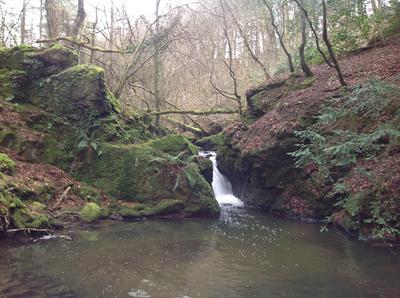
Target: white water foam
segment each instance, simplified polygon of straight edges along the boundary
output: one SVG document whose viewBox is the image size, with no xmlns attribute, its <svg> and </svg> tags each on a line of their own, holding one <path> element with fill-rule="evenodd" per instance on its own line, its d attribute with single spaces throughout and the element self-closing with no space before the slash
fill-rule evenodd
<svg viewBox="0 0 400 298">
<path fill-rule="evenodd" d="M 213 175 L 212 188 L 214 192 L 216 199 L 220 205 L 226 205 L 239 206 L 237 207 L 243 206 L 243 202 L 234 195 L 232 190 L 232 186 L 229 180 L 218 170 L 216 156 L 216 152 L 201 152 L 200 155 L 204 157 L 208 157 L 212 161 L 213 165 Z"/>
</svg>

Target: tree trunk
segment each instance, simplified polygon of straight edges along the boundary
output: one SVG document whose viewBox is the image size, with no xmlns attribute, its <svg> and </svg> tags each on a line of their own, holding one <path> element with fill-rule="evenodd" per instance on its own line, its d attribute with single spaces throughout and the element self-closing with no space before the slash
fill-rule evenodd
<svg viewBox="0 0 400 298">
<path fill-rule="evenodd" d="M 378 8 L 377 4 L 375 0 L 371 0 L 371 4 L 373 11 L 374 15 L 376 12 L 377 14 Z"/>
<path fill-rule="evenodd" d="M 155 14 L 156 22 L 156 28 L 155 32 L 157 39 L 155 42 L 154 66 L 154 92 L 155 108 L 157 112 L 159 112 L 161 107 L 161 94 L 160 90 L 161 70 L 160 47 L 159 35 L 160 33 L 159 10 L 160 2 L 162 0 L 157 0 L 156 5 L 156 10 Z M 159 127 L 160 121 L 160 115 L 156 113 L 155 125 Z"/>
<path fill-rule="evenodd" d="M 271 24 L 275 30 L 275 32 L 277 35 L 281 46 L 283 50 L 287 57 L 290 71 L 292 74 L 296 71 L 295 70 L 292 57 L 288 50 L 287 49 L 283 40 L 283 36 L 280 32 L 274 18 L 273 11 L 271 7 L 267 2 L 266 0 L 263 0 L 264 5 L 266 6 L 269 12 L 271 19 Z"/>
<path fill-rule="evenodd" d="M 300 4 L 299 0 L 293 0 L 299 7 L 302 11 L 309 24 L 311 30 L 315 38 L 316 46 L 318 51 L 321 55 L 326 63 L 328 65 L 333 68 L 335 67 L 331 62 L 330 63 L 324 52 L 321 48 L 320 45 L 318 34 L 309 16 L 307 11 L 304 7 L 304 6 Z"/>
<path fill-rule="evenodd" d="M 323 39 L 327 48 L 329 54 L 333 63 L 338 74 L 339 79 L 342 86 L 346 86 L 347 85 L 345 81 L 338 62 L 328 36 L 327 19 L 327 9 L 325 0 L 322 0 L 323 10 Z"/>
<path fill-rule="evenodd" d="M 51 39 L 56 38 L 59 34 L 59 24 L 57 20 L 57 0 L 45 0 L 46 22 L 47 20 L 47 34 L 49 39 Z"/>
<path fill-rule="evenodd" d="M 305 15 L 301 12 L 301 29 L 302 41 L 299 47 L 300 66 L 304 74 L 308 77 L 314 76 L 306 61 L 305 56 L 305 49 L 307 42 L 307 35 L 306 31 L 307 27 Z M 303 1 L 299 0 L 301 5 L 303 5 Z"/>
<path fill-rule="evenodd" d="M 26 8 L 27 4 L 26 0 L 24 0 L 23 3 L 23 5 L 21 13 L 21 21 L 20 43 L 23 44 L 25 43 L 26 35 Z"/>
<path fill-rule="evenodd" d="M 42 39 L 43 37 L 43 11 L 44 9 L 43 0 L 40 0 L 40 9 L 39 7 L 40 11 L 39 24 L 39 39 Z"/>
<path fill-rule="evenodd" d="M 72 35 L 77 38 L 80 33 L 84 23 L 86 16 L 86 14 L 84 8 L 84 0 L 78 0 L 78 8 L 76 18 L 73 26 Z"/>
</svg>

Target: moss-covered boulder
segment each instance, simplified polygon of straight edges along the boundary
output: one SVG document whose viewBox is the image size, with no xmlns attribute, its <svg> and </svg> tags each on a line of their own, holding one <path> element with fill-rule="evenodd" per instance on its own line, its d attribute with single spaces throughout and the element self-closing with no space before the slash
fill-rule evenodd
<svg viewBox="0 0 400 298">
<path fill-rule="evenodd" d="M 24 102 L 29 100 L 31 92 L 37 81 L 62 71 L 77 64 L 78 58 L 76 54 L 62 46 L 55 46 L 43 50 L 39 50 L 29 46 L 19 46 L 11 49 L 5 48 L 0 48 L 0 99 L 3 99 Z"/>
<path fill-rule="evenodd" d="M 81 210 L 79 215 L 82 220 L 86 222 L 92 222 L 96 221 L 100 218 L 102 214 L 101 209 L 96 203 L 90 202 L 92 203 L 87 203 Z"/>
<path fill-rule="evenodd" d="M 106 86 L 104 79 L 104 70 L 98 67 L 89 65 L 77 65 L 77 66 L 69 68 L 40 82 L 34 90 L 31 99 L 34 104 L 40 106 L 45 110 L 73 121 L 89 122 L 95 119 L 109 115 L 118 109 L 116 100 Z"/>
<path fill-rule="evenodd" d="M 10 48 L 0 48 L 0 69 L 28 71 L 32 77 L 37 78 L 51 75 L 61 71 L 78 63 L 78 58 L 77 54 L 66 48 L 59 45 L 55 45 L 49 48 L 43 50 L 39 50 L 30 46 L 23 45 L 9 49 Z"/>
<path fill-rule="evenodd" d="M 120 145 L 103 143 L 98 146 L 98 154 L 91 155 L 89 151 L 83 157 L 83 162 L 75 170 L 76 175 L 86 182 L 102 189 L 111 196 L 126 201 L 153 204 L 166 200 L 179 200 L 185 204 L 185 208 L 182 212 L 188 215 L 216 215 L 219 211 L 218 205 L 214 197 L 210 186 L 201 175 L 197 164 L 188 164 L 181 160 L 167 154 L 147 144 L 133 145 Z"/>
<path fill-rule="evenodd" d="M 187 157 L 198 155 L 198 150 L 196 146 L 195 146 L 182 135 L 175 134 L 171 134 L 164 137 L 153 140 L 147 144 L 151 147 L 156 148 L 163 152 L 173 156 L 177 156 L 181 154 Z"/>
</svg>

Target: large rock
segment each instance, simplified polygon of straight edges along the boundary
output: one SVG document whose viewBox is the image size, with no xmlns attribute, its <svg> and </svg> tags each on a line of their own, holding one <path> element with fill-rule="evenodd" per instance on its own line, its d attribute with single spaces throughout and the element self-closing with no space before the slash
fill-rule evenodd
<svg viewBox="0 0 400 298">
<path fill-rule="evenodd" d="M 0 88 L 0 98 L 14 101 L 23 102 L 29 100 L 31 92 L 37 81 L 58 73 L 70 67 L 77 65 L 78 61 L 78 56 L 71 51 L 61 46 L 56 46 L 43 50 L 39 50 L 29 46 L 21 46 L 10 49 L 6 48 L 0 48 L 0 81 L 2 86 Z"/>
<path fill-rule="evenodd" d="M 125 145 L 102 143 L 98 149 L 99 154 L 93 154 L 89 151 L 81 155 L 81 162 L 75 167 L 75 173 L 82 180 L 98 187 L 115 198 L 124 201 L 157 205 L 162 201 L 171 200 L 183 202 L 184 206 L 179 212 L 187 216 L 197 215 L 214 216 L 219 213 L 219 208 L 210 186 L 202 176 L 196 163 L 188 163 L 173 156 L 164 153 L 158 149 L 149 146 L 153 144 Z"/>
<path fill-rule="evenodd" d="M 90 65 L 77 65 L 45 79 L 40 82 L 36 86 L 31 97 L 33 104 L 38 105 L 46 111 L 74 121 L 89 122 L 99 118 L 104 117 L 118 110 L 118 106 L 115 98 L 108 89 L 104 80 L 104 70 L 98 67 Z"/>
</svg>

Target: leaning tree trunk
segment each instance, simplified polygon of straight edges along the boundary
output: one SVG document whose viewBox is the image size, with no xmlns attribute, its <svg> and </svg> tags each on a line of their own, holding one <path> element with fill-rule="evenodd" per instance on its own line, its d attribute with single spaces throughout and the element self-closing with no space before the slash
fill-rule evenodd
<svg viewBox="0 0 400 298">
<path fill-rule="evenodd" d="M 328 52 L 336 70 L 338 74 L 339 80 L 342 86 L 346 86 L 347 85 L 344 79 L 344 77 L 337 59 L 336 57 L 333 49 L 328 36 L 327 19 L 327 9 L 325 0 L 322 0 L 323 10 L 323 39 L 327 48 Z"/>
<path fill-rule="evenodd" d="M 308 77 L 314 76 L 313 75 L 313 73 L 309 67 L 306 61 L 305 56 L 305 48 L 307 43 L 307 39 L 306 28 L 307 27 L 305 14 L 301 13 L 301 29 L 302 41 L 299 47 L 300 66 L 304 74 Z M 301 4 L 302 5 L 303 5 L 302 0 L 300 0 Z"/>
<path fill-rule="evenodd" d="M 283 40 L 283 36 L 279 30 L 279 29 L 275 21 L 272 8 L 267 2 L 266 0 L 263 0 L 264 5 L 266 6 L 269 12 L 271 20 L 271 24 L 275 30 L 275 32 L 277 35 L 281 46 L 283 50 L 287 57 L 290 71 L 292 74 L 296 71 L 295 70 L 292 57 L 285 45 L 284 41 Z"/>
</svg>

